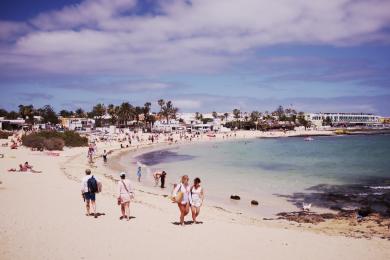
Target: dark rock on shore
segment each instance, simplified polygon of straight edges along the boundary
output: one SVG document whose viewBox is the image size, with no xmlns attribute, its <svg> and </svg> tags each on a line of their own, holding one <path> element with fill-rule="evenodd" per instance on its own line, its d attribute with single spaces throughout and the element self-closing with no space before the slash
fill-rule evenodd
<svg viewBox="0 0 390 260">
<path fill-rule="evenodd" d="M 277 195 L 285 198 L 290 202 L 299 207 L 302 205 L 302 201 L 310 201 L 314 207 L 326 208 L 341 212 L 354 210 L 361 217 L 365 217 L 373 213 L 377 213 L 384 217 L 390 217 L 390 179 L 378 179 L 370 180 L 370 179 L 363 181 L 359 184 L 334 185 L 322 184 L 308 188 L 307 191 L 313 191 L 311 192 L 306 192 L 294 193 L 290 195 Z"/>
<path fill-rule="evenodd" d="M 236 195 L 232 195 L 231 194 L 230 199 L 235 200 L 240 200 L 241 199 L 240 196 Z"/>
<path fill-rule="evenodd" d="M 251 206 L 252 205 L 256 206 L 259 205 L 258 201 L 254 200 L 252 200 L 251 202 Z"/>
</svg>

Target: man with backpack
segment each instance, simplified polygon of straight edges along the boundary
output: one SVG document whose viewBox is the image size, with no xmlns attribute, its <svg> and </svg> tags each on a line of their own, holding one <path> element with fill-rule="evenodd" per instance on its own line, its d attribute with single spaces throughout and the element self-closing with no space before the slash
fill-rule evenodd
<svg viewBox="0 0 390 260">
<path fill-rule="evenodd" d="M 101 184 L 97 179 L 97 178 L 92 175 L 91 176 L 91 171 L 92 170 L 88 169 L 85 172 L 86 176 L 84 176 L 81 185 L 81 190 L 82 196 L 84 200 L 86 203 L 86 215 L 89 216 L 93 216 L 97 219 L 96 206 L 96 193 L 100 192 L 101 188 Z M 91 215 L 90 210 L 90 206 L 92 206 L 93 213 Z"/>
</svg>

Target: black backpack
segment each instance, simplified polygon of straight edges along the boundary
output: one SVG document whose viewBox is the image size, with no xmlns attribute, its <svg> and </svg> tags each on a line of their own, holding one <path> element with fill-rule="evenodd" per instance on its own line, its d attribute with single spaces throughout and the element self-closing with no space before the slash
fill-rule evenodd
<svg viewBox="0 0 390 260">
<path fill-rule="evenodd" d="M 94 177 L 93 175 L 92 177 L 88 179 L 87 183 L 88 189 L 89 192 L 93 193 L 97 193 L 98 191 L 98 184 L 95 178 Z"/>
</svg>

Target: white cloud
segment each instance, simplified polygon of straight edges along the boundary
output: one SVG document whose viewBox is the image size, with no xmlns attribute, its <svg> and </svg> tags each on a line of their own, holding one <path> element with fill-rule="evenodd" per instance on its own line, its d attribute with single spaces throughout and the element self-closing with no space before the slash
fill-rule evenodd
<svg viewBox="0 0 390 260">
<path fill-rule="evenodd" d="M 340 45 L 351 45 L 374 41 L 389 42 L 390 36 L 385 31 L 390 22 L 390 0 L 369 0 L 365 1 L 345 0 L 314 1 L 308 0 L 276 0 L 272 1 L 260 0 L 199 0 L 190 2 L 177 0 L 165 1 L 156 1 L 159 5 L 159 15 L 128 15 L 135 6 L 137 0 L 87 0 L 78 5 L 67 6 L 60 10 L 43 13 L 28 22 L 36 28 L 26 31 L 26 24 L 8 24 L 7 29 L 0 30 L 0 36 L 15 33 L 16 43 L 2 48 L 0 56 L 0 67 L 6 73 L 21 71 L 37 73 L 76 74 L 96 74 L 101 73 L 134 75 L 179 72 L 214 72 L 251 57 L 251 51 L 266 46 L 290 43 Z"/>
<path fill-rule="evenodd" d="M 187 110 L 193 111 L 197 109 L 201 108 L 202 104 L 203 103 L 199 100 L 183 99 L 175 99 L 177 100 L 173 100 L 174 105 L 182 110 L 186 111 Z"/>
</svg>

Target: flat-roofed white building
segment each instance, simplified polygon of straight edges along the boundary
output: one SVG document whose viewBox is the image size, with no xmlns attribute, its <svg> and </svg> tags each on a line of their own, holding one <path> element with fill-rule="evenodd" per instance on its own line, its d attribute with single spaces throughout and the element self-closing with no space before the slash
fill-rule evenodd
<svg viewBox="0 0 390 260">
<path fill-rule="evenodd" d="M 332 124 L 337 125 L 341 125 L 356 126 L 360 125 L 365 126 L 380 124 L 380 116 L 375 115 L 367 113 L 308 113 L 304 115 L 306 119 L 310 121 L 317 126 L 321 126 L 325 120 L 330 120 Z"/>
<path fill-rule="evenodd" d="M 25 120 L 20 118 L 16 119 L 5 119 L 4 117 L 0 117 L 0 130 L 3 129 L 16 127 L 17 128 L 23 127 L 24 123 L 25 125 Z"/>
<path fill-rule="evenodd" d="M 84 130 L 88 128 L 94 128 L 95 124 L 95 120 L 94 119 L 86 118 L 61 118 L 61 125 L 65 128 L 69 130 L 75 131 Z"/>
<path fill-rule="evenodd" d="M 186 127 L 178 121 L 176 120 L 169 120 L 168 124 L 166 121 L 156 121 L 153 126 L 152 129 L 153 131 L 160 132 L 164 132 L 168 133 L 178 131 L 186 131 Z"/>
</svg>

